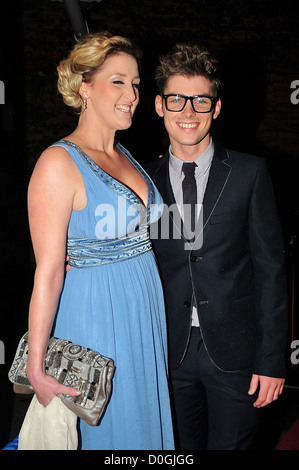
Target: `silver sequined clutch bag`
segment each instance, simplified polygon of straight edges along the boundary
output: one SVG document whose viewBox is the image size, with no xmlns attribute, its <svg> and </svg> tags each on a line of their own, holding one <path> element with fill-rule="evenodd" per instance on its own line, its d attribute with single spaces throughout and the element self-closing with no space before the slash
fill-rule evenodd
<svg viewBox="0 0 299 470">
<path fill-rule="evenodd" d="M 87 348 L 80 346 L 69 341 L 53 337 L 49 340 L 45 363 L 45 367 L 46 373 L 52 376 L 62 384 L 74 387 L 81 391 L 81 395 L 74 397 L 60 394 L 59 397 L 68 408 L 89 424 L 93 426 L 97 425 L 106 407 L 110 397 L 112 389 L 112 379 L 114 374 L 115 368 L 113 360 L 104 356 L 97 352 Z M 20 340 L 13 362 L 8 375 L 9 379 L 14 385 L 14 391 L 17 393 L 34 393 L 26 375 L 26 371 L 28 354 L 28 332 Z"/>
</svg>

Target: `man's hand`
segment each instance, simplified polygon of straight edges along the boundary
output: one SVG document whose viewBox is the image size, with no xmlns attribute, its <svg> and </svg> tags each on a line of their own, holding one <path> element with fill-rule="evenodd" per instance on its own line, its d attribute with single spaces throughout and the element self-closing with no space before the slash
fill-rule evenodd
<svg viewBox="0 0 299 470">
<path fill-rule="evenodd" d="M 69 261 L 69 257 L 67 254 L 66 258 L 65 269 L 67 273 L 71 268 L 71 267 L 68 262 Z"/>
<path fill-rule="evenodd" d="M 263 407 L 269 404 L 278 399 L 279 395 L 282 393 L 284 385 L 285 379 L 276 378 L 264 376 L 253 374 L 252 377 L 248 394 L 253 395 L 256 391 L 259 385 L 259 392 L 257 400 L 254 402 L 253 406 L 259 408 Z"/>
</svg>

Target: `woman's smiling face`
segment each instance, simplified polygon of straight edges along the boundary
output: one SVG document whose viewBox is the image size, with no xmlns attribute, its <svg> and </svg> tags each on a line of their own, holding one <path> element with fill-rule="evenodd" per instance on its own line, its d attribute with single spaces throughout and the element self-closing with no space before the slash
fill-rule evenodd
<svg viewBox="0 0 299 470">
<path fill-rule="evenodd" d="M 116 130 L 126 129 L 132 125 L 132 117 L 139 101 L 139 93 L 138 89 L 140 81 L 137 63 L 134 57 L 122 52 L 108 56 L 100 69 L 94 77 L 92 83 L 83 82 L 81 88 L 81 94 L 87 93 L 88 97 L 86 112 L 94 114 L 94 118 L 99 120 L 101 124 L 111 129 Z"/>
</svg>

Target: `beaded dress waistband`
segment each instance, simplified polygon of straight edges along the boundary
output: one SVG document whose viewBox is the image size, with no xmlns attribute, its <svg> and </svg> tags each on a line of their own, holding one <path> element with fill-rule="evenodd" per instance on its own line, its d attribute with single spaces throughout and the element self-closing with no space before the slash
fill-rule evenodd
<svg viewBox="0 0 299 470">
<path fill-rule="evenodd" d="M 69 264 L 74 267 L 79 268 L 98 266 L 105 264 L 119 262 L 139 255 L 148 251 L 152 250 L 152 247 L 147 228 L 143 228 L 131 235 L 113 240 L 109 239 L 105 240 L 85 238 L 69 238 L 67 244 L 67 252 L 69 256 Z"/>
</svg>

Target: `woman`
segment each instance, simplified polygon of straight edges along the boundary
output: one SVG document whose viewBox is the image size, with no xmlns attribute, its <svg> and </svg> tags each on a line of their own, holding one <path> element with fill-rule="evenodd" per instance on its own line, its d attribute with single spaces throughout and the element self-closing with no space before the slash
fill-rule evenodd
<svg viewBox="0 0 299 470">
<path fill-rule="evenodd" d="M 95 350 L 113 359 L 116 367 L 111 400 L 99 425 L 93 428 L 81 420 L 80 425 L 82 449 L 173 449 L 173 442 L 167 381 L 165 316 L 162 289 L 148 235 L 148 221 L 158 219 L 154 208 L 161 203 L 160 195 L 145 172 L 123 147 L 115 142 L 115 131 L 129 128 L 139 99 L 138 89 L 140 82 L 138 67 L 139 53 L 128 39 L 99 33 L 87 35 L 58 67 L 58 88 L 66 104 L 80 110 L 78 125 L 71 134 L 44 151 L 38 161 L 31 178 L 28 196 L 29 221 L 36 261 L 36 272 L 29 314 L 29 353 L 27 374 L 40 403 L 46 407 L 59 392 L 75 396 L 77 389 L 63 386 L 44 372 L 44 357 L 49 336 L 55 323 L 54 335 Z M 66 244 L 72 268 L 65 274 Z"/>
</svg>

